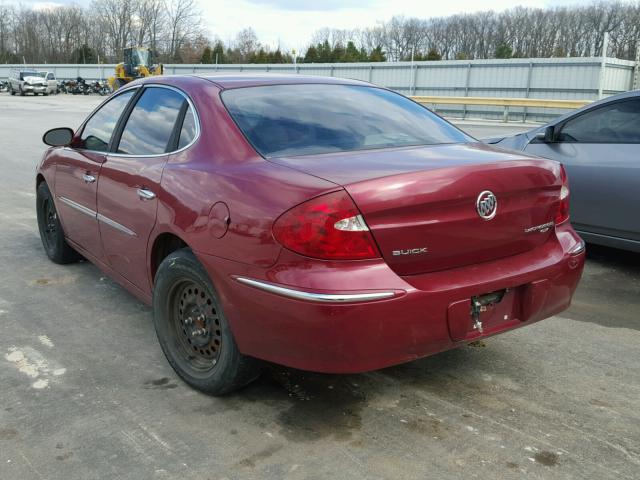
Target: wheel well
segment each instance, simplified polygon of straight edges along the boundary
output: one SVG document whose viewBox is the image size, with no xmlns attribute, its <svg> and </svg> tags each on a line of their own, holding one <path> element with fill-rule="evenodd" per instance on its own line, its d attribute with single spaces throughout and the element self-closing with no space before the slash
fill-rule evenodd
<svg viewBox="0 0 640 480">
<path fill-rule="evenodd" d="M 43 175 L 42 174 L 38 174 L 36 180 L 36 188 L 43 182 L 45 182 L 45 179 Z"/>
<path fill-rule="evenodd" d="M 154 283 L 155 275 L 159 266 L 168 255 L 175 251 L 188 246 L 184 241 L 174 234 L 168 233 L 163 233 L 156 238 L 151 252 L 151 260 L 150 264 L 151 270 L 151 282 Z"/>
</svg>

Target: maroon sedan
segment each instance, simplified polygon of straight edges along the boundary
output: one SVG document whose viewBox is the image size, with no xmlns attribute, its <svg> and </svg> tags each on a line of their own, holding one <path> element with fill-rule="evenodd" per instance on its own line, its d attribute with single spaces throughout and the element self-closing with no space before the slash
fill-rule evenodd
<svg viewBox="0 0 640 480">
<path fill-rule="evenodd" d="M 142 300 L 153 305 L 155 326 L 163 352 L 177 373 L 191 386 L 219 395 L 245 385 L 259 374 L 261 360 L 319 372 L 363 372 L 412 360 L 541 320 L 568 308 L 584 265 L 584 245 L 568 222 L 569 190 L 563 168 L 557 162 L 499 150 L 477 142 L 427 109 L 394 92 L 356 81 L 298 76 L 219 75 L 211 76 L 157 77 L 133 83 L 113 94 L 77 129 L 53 129 L 43 136 L 48 149 L 37 170 L 37 215 L 45 252 L 57 264 L 85 257 Z"/>
</svg>

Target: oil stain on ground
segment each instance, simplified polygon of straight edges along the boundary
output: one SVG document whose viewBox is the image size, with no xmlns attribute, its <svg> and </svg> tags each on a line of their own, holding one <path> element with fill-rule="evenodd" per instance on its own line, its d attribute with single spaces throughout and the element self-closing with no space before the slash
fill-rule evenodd
<svg viewBox="0 0 640 480">
<path fill-rule="evenodd" d="M 554 466 L 558 465 L 558 459 L 559 459 L 558 455 L 552 452 L 546 451 L 542 451 L 535 454 L 534 458 L 536 462 L 546 466 Z"/>
<path fill-rule="evenodd" d="M 11 428 L 0 428 L 0 440 L 9 440 L 17 436 L 19 432 L 15 429 Z"/>
<path fill-rule="evenodd" d="M 283 449 L 283 445 L 271 445 L 267 447 L 252 455 L 241 460 L 237 465 L 241 467 L 254 468 L 256 464 L 262 461 L 267 459 L 277 452 Z"/>
<path fill-rule="evenodd" d="M 144 382 L 144 388 L 149 389 L 173 389 L 178 387 L 178 385 L 170 382 L 169 378 L 165 377 L 155 380 L 151 380 Z"/>
<path fill-rule="evenodd" d="M 322 438 L 329 437 L 339 440 L 347 440 L 362 427 L 361 413 L 366 404 L 366 398 L 360 387 L 348 376 L 327 375 L 305 372 L 272 365 L 259 380 L 242 391 L 243 400 L 255 401 L 272 405 L 276 411 L 276 421 L 280 428 L 280 434 L 291 441 L 314 441 Z"/>
</svg>

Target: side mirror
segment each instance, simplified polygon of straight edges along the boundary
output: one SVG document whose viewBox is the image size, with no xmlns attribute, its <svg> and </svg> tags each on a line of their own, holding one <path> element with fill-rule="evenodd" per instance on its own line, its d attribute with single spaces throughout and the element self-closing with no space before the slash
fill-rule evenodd
<svg viewBox="0 0 640 480">
<path fill-rule="evenodd" d="M 539 132 L 535 135 L 535 139 L 540 142 L 545 143 L 552 143 L 556 140 L 555 135 L 555 130 L 554 126 L 547 126 L 543 131 Z"/>
<path fill-rule="evenodd" d="M 49 130 L 43 135 L 42 139 L 44 143 L 50 146 L 67 146 L 71 143 L 74 136 L 74 131 L 70 128 L 64 127 L 56 128 Z"/>
</svg>

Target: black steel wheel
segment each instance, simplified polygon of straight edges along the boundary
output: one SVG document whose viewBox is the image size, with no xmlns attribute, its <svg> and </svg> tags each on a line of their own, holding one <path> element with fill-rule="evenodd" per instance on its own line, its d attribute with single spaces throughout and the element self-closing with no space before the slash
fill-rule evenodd
<svg viewBox="0 0 640 480">
<path fill-rule="evenodd" d="M 222 345 L 220 322 L 216 308 L 211 297 L 204 286 L 190 279 L 186 279 L 182 282 L 176 282 L 169 294 L 174 321 L 172 332 L 177 340 L 176 345 L 180 350 L 180 356 L 182 360 L 188 362 L 193 369 L 205 373 L 214 368 L 217 363 Z"/>
<path fill-rule="evenodd" d="M 213 395 L 221 395 L 242 387 L 257 377 L 261 370 L 259 361 L 240 353 L 219 301 L 217 293 L 207 273 L 190 249 L 181 249 L 169 255 L 160 265 L 156 275 L 153 295 L 154 323 L 161 347 L 168 361 L 180 377 L 187 383 L 197 389 Z"/>
<path fill-rule="evenodd" d="M 43 182 L 38 185 L 36 199 L 37 220 L 40 235 L 43 246 L 48 257 L 54 262 L 60 264 L 72 263 L 80 258 L 79 254 L 66 242 L 63 231 L 52 196 L 46 183 Z"/>
</svg>

